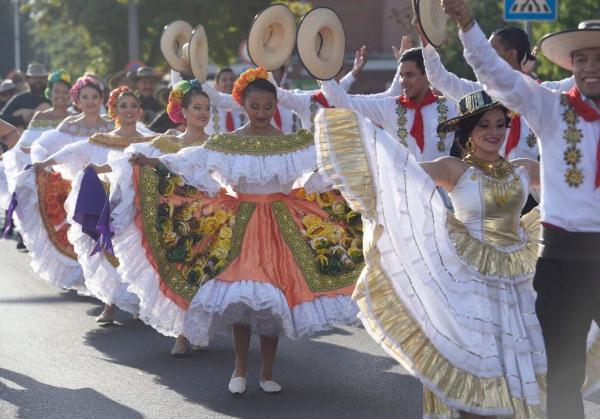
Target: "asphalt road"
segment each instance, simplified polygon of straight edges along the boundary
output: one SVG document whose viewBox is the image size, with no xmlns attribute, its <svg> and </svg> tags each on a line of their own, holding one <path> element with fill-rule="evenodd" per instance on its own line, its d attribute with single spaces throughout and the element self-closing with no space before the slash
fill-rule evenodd
<svg viewBox="0 0 600 419">
<path fill-rule="evenodd" d="M 282 394 L 266 395 L 258 389 L 258 357 L 257 338 L 252 341 L 248 392 L 242 396 L 230 396 L 226 387 L 233 368 L 233 353 L 230 337 L 216 338 L 208 351 L 195 353 L 183 359 L 172 359 L 169 354 L 173 341 L 124 313 L 118 313 L 118 321 L 114 326 L 100 327 L 93 319 L 101 312 L 101 304 L 96 300 L 56 289 L 35 276 L 29 266 L 29 255 L 15 250 L 13 241 L 0 240 L 0 381 L 0 418 L 206 418 L 229 417 L 252 418 L 421 418 L 421 385 L 378 347 L 362 329 L 349 327 L 301 341 L 281 340 L 274 376 L 284 387 Z M 587 417 L 600 419 L 600 406 L 586 402 Z"/>
</svg>

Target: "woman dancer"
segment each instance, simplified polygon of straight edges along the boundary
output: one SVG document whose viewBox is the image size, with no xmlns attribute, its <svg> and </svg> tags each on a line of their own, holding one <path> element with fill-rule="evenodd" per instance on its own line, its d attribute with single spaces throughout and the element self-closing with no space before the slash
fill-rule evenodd
<svg viewBox="0 0 600 419">
<path fill-rule="evenodd" d="M 2 159 L 7 177 L 8 194 L 14 192 L 15 184 L 17 176 L 26 165 L 31 163 L 30 150 L 32 143 L 40 137 L 40 135 L 49 130 L 57 127 L 66 117 L 70 115 L 68 111 L 69 101 L 69 90 L 71 86 L 71 78 L 69 74 L 62 69 L 52 73 L 48 77 L 48 83 L 45 92 L 45 97 L 52 102 L 52 107 L 46 110 L 36 112 L 33 116 L 26 130 L 23 132 L 15 146 L 3 155 Z M 18 238 L 17 249 L 21 249 L 25 248 L 21 235 L 18 233 Z"/>
<path fill-rule="evenodd" d="M 270 124 L 277 102 L 276 88 L 267 80 L 268 74 L 263 68 L 246 70 L 234 85 L 234 97 L 248 114 L 249 123 L 232 133 L 213 136 L 201 147 L 185 149 L 176 154 L 163 156 L 159 159 L 173 172 L 180 173 L 193 185 L 198 173 L 211 172 L 237 193 L 237 198 L 221 196 L 204 206 L 200 217 L 190 224 L 209 251 L 201 253 L 190 268 L 188 279 L 199 278 L 200 288 L 188 308 L 184 333 L 192 343 L 206 345 L 212 333 L 232 326 L 236 356 L 235 367 L 228 389 L 233 394 L 245 393 L 246 387 L 247 354 L 252 333 L 260 335 L 262 363 L 259 382 L 260 389 L 269 393 L 281 391 L 281 386 L 273 380 L 272 372 L 279 336 L 297 338 L 330 329 L 336 325 L 354 323 L 357 310 L 349 298 L 362 266 L 361 250 L 362 226 L 357 213 L 350 211 L 339 195 L 315 181 L 305 184 L 322 193 L 310 195 L 311 190 L 292 189 L 296 181 L 316 170 L 313 136 L 306 131 L 285 135 Z M 160 223 L 168 226 L 164 240 L 177 240 L 177 233 L 172 237 L 169 218 Z M 162 208 L 163 213 L 173 212 L 176 223 L 179 209 Z M 184 232 L 189 229 L 183 225 L 178 231 Z M 160 257 L 160 248 L 152 252 Z"/>
<path fill-rule="evenodd" d="M 357 285 L 354 297 L 361 310 L 360 317 L 367 330 L 379 344 L 425 384 L 424 417 L 469 417 L 505 415 L 521 418 L 542 416 L 542 378 L 546 370 L 543 342 L 534 307 L 535 297 L 531 284 L 536 262 L 538 218 L 535 211 L 520 219 L 520 211 L 526 201 L 528 189 L 539 185 L 539 166 L 535 160 L 520 159 L 509 162 L 501 158 L 500 151 L 509 121 L 507 110 L 481 90 L 466 96 L 458 103 L 462 115 L 440 123 L 439 132 L 456 131 L 459 142 L 466 150 L 464 158 L 446 157 L 418 164 L 401 144 L 348 110 L 326 110 L 316 119 L 318 148 L 323 169 L 340 188 L 353 207 L 368 220 L 365 235 L 371 239 L 364 245 L 367 270 Z M 435 190 L 438 185 L 449 192 L 455 212 L 448 213 Z"/>
<path fill-rule="evenodd" d="M 178 337 L 170 353 L 174 356 L 182 356 L 187 352 L 189 344 L 183 333 L 184 320 L 188 305 L 185 300 L 174 298 L 173 294 L 161 286 L 161 279 L 152 266 L 152 260 L 140 249 L 143 248 L 144 232 L 140 222 L 142 213 L 136 204 L 136 188 L 133 170 L 139 179 L 139 167 L 134 170 L 131 163 L 155 167 L 160 162 L 156 159 L 162 155 L 175 153 L 184 148 L 202 145 L 208 137 L 205 130 L 210 118 L 210 101 L 197 80 L 179 82 L 174 85 L 169 97 L 167 111 L 170 119 L 176 124 L 185 124 L 185 131 L 178 136 L 162 135 L 147 143 L 134 144 L 124 151 L 126 155 L 133 155 L 109 163 L 111 170 L 111 184 L 115 186 L 111 198 L 111 214 L 115 235 L 112 240 L 116 257 L 127 262 L 118 266 L 118 270 L 125 282 L 129 284 L 128 290 L 136 294 L 140 301 L 139 315 L 142 320 L 164 335 Z M 220 189 L 220 185 L 206 173 L 205 190 L 214 193 Z"/>
<path fill-rule="evenodd" d="M 85 195 L 86 191 L 82 190 L 82 197 L 79 196 L 82 188 L 83 169 L 89 165 L 104 165 L 107 161 L 120 158 L 125 148 L 134 143 L 149 140 L 136 130 L 136 124 L 142 112 L 139 99 L 128 87 L 124 86 L 111 91 L 108 102 L 109 116 L 114 119 L 117 127 L 114 131 L 104 134 L 95 134 L 87 140 L 74 143 L 64 147 L 44 161 L 34 164 L 38 170 L 53 166 L 65 177 L 72 180 L 72 189 L 65 203 L 68 214 L 68 221 L 71 225 L 68 232 L 69 241 L 73 244 L 78 260 L 82 267 L 86 288 L 97 298 L 106 303 L 103 311 L 95 321 L 105 323 L 113 321 L 115 305 L 127 312 L 136 314 L 138 309 L 138 298 L 133 294 L 128 292 L 126 284 L 122 282 L 116 268 L 118 261 L 111 255 L 104 252 L 94 254 L 95 241 L 86 233 L 80 224 L 72 223 L 77 199 L 93 199 Z"/>
<path fill-rule="evenodd" d="M 8 177 L 9 187 L 9 191 L 13 191 L 16 178 L 19 173 L 26 165 L 31 163 L 30 153 L 32 144 L 46 131 L 56 128 L 66 117 L 70 116 L 68 109 L 70 101 L 69 92 L 71 85 L 71 77 L 65 70 L 59 70 L 48 75 L 48 83 L 45 92 L 45 97 L 52 102 L 52 107 L 43 111 L 36 112 L 14 148 L 13 148 L 3 156 L 3 159 Z"/>
<path fill-rule="evenodd" d="M 83 281 L 82 272 L 72 245 L 67 238 L 68 225 L 64 208 L 64 202 L 71 189 L 71 182 L 62 178 L 60 172 L 49 172 L 45 170 L 30 169 L 20 172 L 15 187 L 15 193 L 18 204 L 15 213 L 17 224 L 31 256 L 31 265 L 35 273 L 48 282 L 62 288 L 73 289 L 87 294 Z M 32 145 L 31 156 L 33 164 L 42 161 L 68 144 L 86 139 L 91 135 L 98 132 L 108 132 L 114 128 L 113 122 L 105 120 L 100 116 L 100 107 L 102 103 L 102 95 L 100 87 L 95 84 L 91 78 L 84 77 L 77 80 L 70 91 L 71 99 L 83 110 L 81 115 L 66 118 L 57 128 L 46 132 Z"/>
</svg>

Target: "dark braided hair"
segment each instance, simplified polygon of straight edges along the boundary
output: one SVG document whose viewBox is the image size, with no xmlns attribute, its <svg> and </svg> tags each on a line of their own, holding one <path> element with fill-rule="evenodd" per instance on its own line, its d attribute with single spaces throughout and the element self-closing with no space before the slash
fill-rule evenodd
<svg viewBox="0 0 600 419">
<path fill-rule="evenodd" d="M 517 52 L 517 56 L 519 63 L 523 63 L 526 61 L 535 61 L 536 59 L 531 53 L 531 49 L 529 37 L 525 31 L 518 27 L 514 27 L 510 26 L 497 29 L 492 33 L 492 36 L 497 36 L 505 49 L 515 49 Z"/>
</svg>

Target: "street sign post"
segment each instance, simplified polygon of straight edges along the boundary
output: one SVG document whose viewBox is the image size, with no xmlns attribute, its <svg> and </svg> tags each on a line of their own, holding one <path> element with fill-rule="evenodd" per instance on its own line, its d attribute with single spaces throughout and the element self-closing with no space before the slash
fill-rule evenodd
<svg viewBox="0 0 600 419">
<path fill-rule="evenodd" d="M 557 19 L 558 9 L 558 0 L 504 0 L 504 21 L 553 21 Z"/>
</svg>

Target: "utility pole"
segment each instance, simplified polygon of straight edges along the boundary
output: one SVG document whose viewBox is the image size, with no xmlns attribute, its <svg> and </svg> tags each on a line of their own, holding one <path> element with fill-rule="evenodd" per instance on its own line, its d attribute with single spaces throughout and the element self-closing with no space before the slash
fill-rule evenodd
<svg viewBox="0 0 600 419">
<path fill-rule="evenodd" d="M 128 49 L 129 61 L 139 60 L 140 56 L 139 33 L 139 27 L 138 8 L 136 0 L 128 0 Z"/>
<path fill-rule="evenodd" d="M 20 71 L 21 67 L 20 41 L 20 30 L 19 7 L 19 0 L 12 0 L 14 12 L 13 14 L 14 26 L 14 55 L 15 69 Z"/>
</svg>

